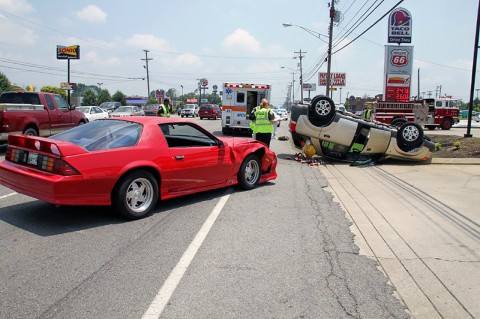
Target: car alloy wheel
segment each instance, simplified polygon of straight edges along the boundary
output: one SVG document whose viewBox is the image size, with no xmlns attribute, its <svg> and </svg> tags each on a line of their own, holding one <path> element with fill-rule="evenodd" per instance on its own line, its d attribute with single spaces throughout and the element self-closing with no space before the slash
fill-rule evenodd
<svg viewBox="0 0 480 319">
<path fill-rule="evenodd" d="M 152 211 L 156 204 L 158 197 L 158 186 L 157 182 L 150 172 L 142 170 L 140 171 L 136 171 L 124 177 L 119 183 L 112 197 L 112 203 L 114 207 L 120 214 L 129 219 L 138 219 L 146 216 Z"/>
<path fill-rule="evenodd" d="M 242 188 L 247 190 L 255 188 L 258 183 L 260 179 L 261 171 L 261 165 L 258 156 L 254 154 L 250 154 L 243 160 L 242 164 L 238 173 L 238 180 L 239 184 Z"/>
<path fill-rule="evenodd" d="M 402 125 L 398 131 L 397 136 L 398 141 L 397 142 L 399 146 L 402 150 L 407 151 L 407 152 L 419 147 L 423 144 L 424 136 L 423 130 L 419 124 L 411 122 L 407 122 Z"/>
<path fill-rule="evenodd" d="M 308 116 L 311 123 L 319 127 L 322 127 L 330 123 L 335 115 L 336 111 L 335 106 L 333 100 L 326 96 L 320 95 L 313 98 L 308 110 Z"/>
</svg>

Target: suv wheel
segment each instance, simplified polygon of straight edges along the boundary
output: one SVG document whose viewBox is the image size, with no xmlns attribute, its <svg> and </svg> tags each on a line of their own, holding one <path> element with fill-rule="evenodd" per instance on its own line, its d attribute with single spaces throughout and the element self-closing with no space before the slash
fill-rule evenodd
<svg viewBox="0 0 480 319">
<path fill-rule="evenodd" d="M 326 96 L 320 95 L 313 98 L 308 110 L 308 117 L 310 121 L 315 125 L 321 127 L 325 126 L 331 122 L 335 114 L 335 105 L 332 99 Z"/>
<path fill-rule="evenodd" d="M 411 122 L 407 122 L 402 125 L 398 131 L 397 136 L 397 141 L 398 145 L 402 150 L 407 152 L 419 147 L 423 144 L 424 140 L 424 133 L 420 125 L 416 123 Z"/>
</svg>

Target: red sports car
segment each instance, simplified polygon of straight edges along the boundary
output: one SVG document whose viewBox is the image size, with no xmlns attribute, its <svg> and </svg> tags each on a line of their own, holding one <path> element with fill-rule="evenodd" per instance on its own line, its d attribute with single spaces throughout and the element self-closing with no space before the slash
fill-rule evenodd
<svg viewBox="0 0 480 319">
<path fill-rule="evenodd" d="M 64 205 L 112 205 L 117 212 L 129 219 L 138 219 L 150 214 L 160 200 L 237 184 L 245 189 L 253 189 L 257 184 L 276 179 L 277 156 L 262 143 L 248 138 L 217 137 L 196 124 L 185 120 L 159 117 L 126 117 L 98 120 L 46 138 L 22 135 L 10 135 L 4 161 L 0 162 L 0 183 L 18 192 L 53 204 Z"/>
</svg>

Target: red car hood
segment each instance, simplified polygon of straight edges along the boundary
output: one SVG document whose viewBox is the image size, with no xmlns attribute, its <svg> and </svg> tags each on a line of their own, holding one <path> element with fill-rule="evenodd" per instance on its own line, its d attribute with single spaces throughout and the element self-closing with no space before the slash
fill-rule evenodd
<svg viewBox="0 0 480 319">
<path fill-rule="evenodd" d="M 221 136 L 217 136 L 218 140 L 219 139 L 226 144 L 230 146 L 245 144 L 254 143 L 259 143 L 258 141 L 248 138 L 230 137 Z"/>
</svg>

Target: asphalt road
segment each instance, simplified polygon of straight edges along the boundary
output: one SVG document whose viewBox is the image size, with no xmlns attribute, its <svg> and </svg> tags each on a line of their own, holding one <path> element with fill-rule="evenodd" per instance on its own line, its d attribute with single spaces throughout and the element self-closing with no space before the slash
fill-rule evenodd
<svg viewBox="0 0 480 319">
<path fill-rule="evenodd" d="M 391 259 L 368 247 L 373 245 L 361 223 L 353 218 L 351 203 L 370 201 L 375 204 L 363 211 L 377 211 L 371 207 L 391 208 L 362 194 L 375 194 L 382 176 L 358 181 L 358 174 L 379 169 L 331 165 L 313 167 L 288 159 L 293 154 L 288 141 L 273 140 L 271 146 L 279 158 L 278 179 L 247 192 L 232 187 L 165 201 L 153 215 L 140 221 L 126 222 L 118 218 L 110 209 L 95 207 L 55 207 L 0 187 L 0 318 L 409 318 L 409 313 L 421 314 L 407 296 L 410 287 L 422 291 L 422 286 L 401 285 L 403 279 L 386 270 L 399 268 L 395 263 L 407 263 L 409 256 Z M 471 228 L 466 236 L 478 236 L 478 217 L 475 212 L 466 214 L 462 222 L 451 223 L 455 213 L 448 211 L 452 215 L 434 220 L 426 213 L 416 217 L 423 221 L 422 228 L 432 221 L 437 228 L 450 230 L 449 223 L 457 230 L 442 245 L 452 244 L 450 251 L 453 255 L 457 249 L 468 252 L 469 256 L 440 256 L 433 253 L 427 257 L 445 271 L 440 278 L 442 284 L 452 291 L 468 288 L 458 299 L 468 314 L 477 314 L 473 300 L 463 300 L 469 291 L 478 295 L 478 288 L 461 285 L 447 276 L 458 264 L 462 271 L 478 271 L 478 239 L 461 240 L 462 228 Z M 426 166 L 400 166 L 402 170 L 391 167 L 387 174 L 407 183 L 412 182 L 404 176 L 419 179 Z M 220 121 L 193 119 L 211 131 L 220 134 Z M 350 184 L 361 193 L 359 197 L 347 190 L 351 202 L 334 187 Z M 405 187 L 403 183 L 392 182 L 383 188 L 392 196 Z M 457 318 L 439 311 L 445 309 L 432 302 L 436 317 Z M 347 169 L 351 175 L 333 175 L 324 169 Z M 413 228 L 407 240 L 426 242 Z M 409 197 L 418 198 L 413 190 L 400 194 L 404 202 L 410 202 Z M 424 299 L 436 301 L 434 291 L 422 294 Z M 282 123 L 278 135 L 287 135 L 286 123 Z M 416 246 L 407 241 L 421 258 L 428 247 L 419 252 Z M 408 222 L 408 216 L 397 216 L 397 223 Z M 477 188 L 478 179 L 471 178 L 469 187 Z M 479 282 L 477 276 L 460 282 Z M 410 276 L 408 283 L 419 281 L 417 277 Z M 399 211 L 412 212 L 413 208 L 405 207 Z M 472 195 L 464 204 L 469 207 Z M 383 228 L 377 228 L 377 233 L 383 234 Z M 393 266 L 384 266 L 390 259 Z M 413 269 L 404 267 L 407 274 Z M 395 298 L 393 286 L 398 290 Z M 431 318 L 419 315 L 415 318 Z"/>
<path fill-rule="evenodd" d="M 291 153 L 288 143 L 275 140 L 271 144 L 280 157 L 278 180 L 248 192 L 228 188 L 166 201 L 157 212 L 148 218 L 133 222 L 120 221 L 111 210 L 97 207 L 56 207 L 0 188 L 0 283 L 0 318 L 289 318 L 294 317 L 333 318 L 361 317 L 365 318 L 408 317 L 400 302 L 392 296 L 392 290 L 372 259 L 359 255 L 349 228 L 349 223 L 342 211 L 323 190 L 327 183 L 318 170 L 286 159 Z M 213 131 L 219 131 L 219 121 L 203 121 L 205 126 Z"/>
</svg>

